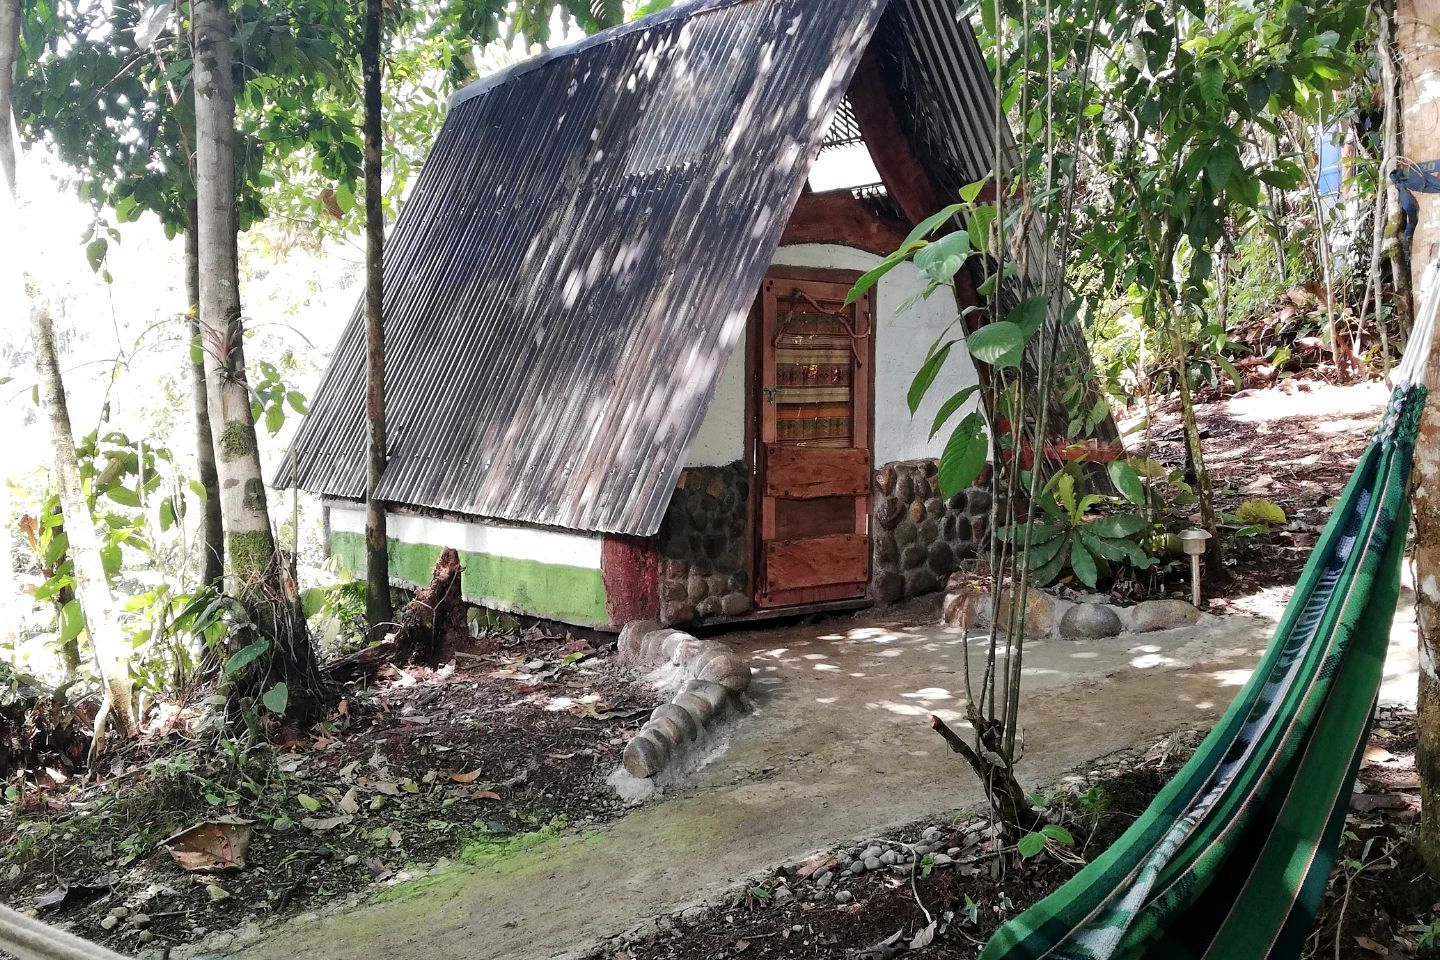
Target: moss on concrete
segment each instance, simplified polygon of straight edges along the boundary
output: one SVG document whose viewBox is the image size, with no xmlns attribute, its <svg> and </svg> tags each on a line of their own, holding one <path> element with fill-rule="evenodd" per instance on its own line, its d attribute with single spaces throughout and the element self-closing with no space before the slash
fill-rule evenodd
<svg viewBox="0 0 1440 960">
<path fill-rule="evenodd" d="M 479 869 L 492 878 L 508 877 L 525 872 L 545 862 L 548 870 L 558 858 L 574 855 L 600 840 L 603 835 L 597 828 L 571 834 L 564 833 L 568 822 L 562 817 L 557 817 L 541 829 L 521 834 L 495 834 L 484 832 L 462 843 L 457 854 L 457 863 L 426 875 L 393 886 L 376 895 L 376 901 L 387 903 L 410 901 L 420 897 L 444 896 L 445 891 L 473 883 L 473 873 Z"/>
</svg>

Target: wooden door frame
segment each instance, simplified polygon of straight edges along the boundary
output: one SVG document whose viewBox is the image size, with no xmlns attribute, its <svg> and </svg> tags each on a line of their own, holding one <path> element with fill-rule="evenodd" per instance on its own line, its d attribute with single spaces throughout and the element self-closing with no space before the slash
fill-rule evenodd
<svg viewBox="0 0 1440 960">
<path fill-rule="evenodd" d="M 852 285 L 864 275 L 862 271 L 839 268 L 795 266 L 772 264 L 767 270 L 747 316 L 745 362 L 744 454 L 748 486 L 745 546 L 752 599 L 760 595 L 759 527 L 763 492 L 759 482 L 757 443 L 761 428 L 759 388 L 763 352 L 764 300 L 767 284 L 774 280 L 809 281 Z M 867 540 L 873 545 L 873 495 L 875 411 L 875 371 L 876 341 L 879 335 L 878 315 L 876 309 L 876 287 L 864 294 L 869 311 L 871 335 L 866 338 L 865 379 L 867 398 L 865 403 L 866 429 L 865 443 L 870 452 L 869 489 L 865 498 Z M 869 602 L 861 598 L 839 601 L 818 601 L 814 604 L 796 604 L 794 609 L 816 606 L 832 607 Z M 867 549 L 867 580 L 873 576 L 873 553 Z M 773 607 L 767 609 L 777 611 L 791 608 Z"/>
</svg>

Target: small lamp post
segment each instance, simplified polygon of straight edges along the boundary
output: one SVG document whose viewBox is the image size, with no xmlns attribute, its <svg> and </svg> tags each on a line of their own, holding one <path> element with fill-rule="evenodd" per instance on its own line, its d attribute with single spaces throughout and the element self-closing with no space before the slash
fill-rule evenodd
<svg viewBox="0 0 1440 960">
<path fill-rule="evenodd" d="M 1201 599 L 1200 583 L 1201 557 L 1205 552 L 1207 541 L 1211 538 L 1211 534 L 1203 528 L 1190 528 L 1182 531 L 1178 534 L 1183 550 L 1191 558 L 1192 590 L 1192 602 L 1198 609 Z"/>
</svg>

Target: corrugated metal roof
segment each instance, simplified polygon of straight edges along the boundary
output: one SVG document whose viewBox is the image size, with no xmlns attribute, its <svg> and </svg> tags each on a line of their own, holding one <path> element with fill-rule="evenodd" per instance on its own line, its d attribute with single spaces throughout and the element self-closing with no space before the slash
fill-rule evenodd
<svg viewBox="0 0 1440 960">
<path fill-rule="evenodd" d="M 379 497 L 388 501 L 458 513 L 584 530 L 646 535 L 656 531 L 720 373 L 743 328 L 750 304 L 853 71 L 881 19 L 886 0 L 698 0 L 550 53 L 460 91 L 390 240 L 386 258 L 387 406 L 391 450 Z M 357 309 L 276 480 L 344 499 L 364 496 L 364 332 Z M 989 170 L 990 114 L 967 103 L 972 91 L 953 85 L 956 61 L 984 80 L 979 50 L 949 0 L 894 0 L 881 40 L 912 44 L 924 17 L 960 25 L 962 50 L 916 50 L 904 63 L 944 100 L 932 106 L 943 184 L 970 182 Z M 973 95 L 988 108 L 989 88 Z"/>
</svg>

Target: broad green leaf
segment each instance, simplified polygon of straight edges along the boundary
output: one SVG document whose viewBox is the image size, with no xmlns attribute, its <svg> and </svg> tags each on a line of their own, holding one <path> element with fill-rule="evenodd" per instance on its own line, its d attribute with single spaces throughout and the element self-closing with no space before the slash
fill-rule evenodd
<svg viewBox="0 0 1440 960">
<path fill-rule="evenodd" d="M 1125 499 L 1136 505 L 1143 506 L 1146 502 L 1146 491 L 1137 473 L 1129 463 L 1123 460 L 1115 460 L 1110 463 L 1107 469 L 1109 477 L 1112 483 Z"/>
<path fill-rule="evenodd" d="M 168 497 L 161 501 L 159 508 L 159 523 L 161 531 L 165 531 L 173 527 L 176 521 L 176 513 L 174 501 Z"/>
<path fill-rule="evenodd" d="M 917 245 L 907 244 L 885 258 L 882 262 L 859 278 L 845 297 L 845 306 L 851 305 L 864 295 L 885 275 L 901 263 L 908 259 Z"/>
<path fill-rule="evenodd" d="M 265 411 L 265 423 L 267 431 L 272 435 L 276 434 L 282 427 L 286 417 L 284 408 L 280 403 L 276 403 L 269 406 Z"/>
<path fill-rule="evenodd" d="M 1055 555 L 1047 562 L 1038 568 L 1031 567 L 1031 573 L 1035 583 L 1041 586 L 1047 585 L 1055 580 L 1063 569 L 1071 551 L 1070 545 L 1071 537 L 1065 536 L 1052 541 L 1060 545 L 1056 550 Z"/>
<path fill-rule="evenodd" d="M 930 355 L 915 376 L 907 393 L 907 403 L 912 417 L 917 410 L 927 392 L 947 358 L 954 341 L 952 340 Z"/>
<path fill-rule="evenodd" d="M 105 260 L 108 250 L 108 240 L 103 237 L 97 237 L 89 242 L 85 249 L 87 260 L 93 272 L 98 272 Z"/>
<path fill-rule="evenodd" d="M 1025 557 L 1025 564 L 1027 569 L 1034 570 L 1047 566 L 1058 557 L 1063 560 L 1062 549 L 1068 544 L 1068 537 L 1054 536 L 1044 541 L 1033 542 Z"/>
<path fill-rule="evenodd" d="M 936 213 L 925 219 L 913 229 L 902 244 L 900 249 L 913 248 L 914 245 L 921 241 L 962 210 L 964 205 L 957 203 L 948 205 Z"/>
<path fill-rule="evenodd" d="M 322 802 L 315 798 L 303 793 L 297 795 L 297 800 L 304 809 L 310 812 L 318 812 L 323 806 Z"/>
<path fill-rule="evenodd" d="M 278 715 L 283 715 L 288 704 L 288 687 L 286 683 L 280 681 L 270 688 L 262 697 L 262 702 L 267 709 Z"/>
<path fill-rule="evenodd" d="M 227 659 L 223 671 L 225 676 L 234 676 L 243 670 L 261 656 L 269 649 L 270 641 L 266 638 L 261 638 L 238 651 Z"/>
<path fill-rule="evenodd" d="M 1038 832 L 1031 832 L 1021 837 L 1017 843 L 1017 850 L 1023 858 L 1027 859 L 1035 856 L 1045 849 L 1047 841 L 1045 836 Z"/>
<path fill-rule="evenodd" d="M 1077 578 L 1093 589 L 1097 585 L 1098 577 L 1098 571 L 1094 555 L 1090 552 L 1083 539 L 1078 537 L 1071 540 L 1070 565 Z"/>
<path fill-rule="evenodd" d="M 43 560 L 46 568 L 54 568 L 65 555 L 69 545 L 68 534 L 62 531 L 52 535 L 44 551 Z"/>
<path fill-rule="evenodd" d="M 985 325 L 969 335 L 967 342 L 971 355 L 977 360 L 998 368 L 1005 368 L 1018 366 L 1023 355 L 1025 337 L 1020 327 L 1011 321 L 1005 320 Z"/>
<path fill-rule="evenodd" d="M 929 437 L 933 438 L 954 413 L 973 395 L 979 390 L 979 384 L 974 384 L 959 391 L 946 400 L 937 413 L 930 430 Z"/>
<path fill-rule="evenodd" d="M 1075 479 L 1073 473 L 1065 472 L 1058 475 L 1055 483 L 1056 499 L 1064 508 L 1067 514 L 1073 517 L 1078 513 L 1075 495 Z"/>
<path fill-rule="evenodd" d="M 1130 536 L 1144 529 L 1147 525 L 1146 519 L 1142 516 L 1135 514 L 1122 514 L 1102 518 L 1094 522 L 1091 526 L 1091 530 L 1095 535 L 1108 538 L 1121 538 Z"/>
<path fill-rule="evenodd" d="M 1091 553 L 1104 559 L 1118 562 L 1127 559 L 1128 553 L 1118 544 L 1129 543 L 1127 539 L 1109 539 L 1102 537 L 1096 536 L 1089 530 L 1083 528 L 1077 531 L 1080 537 Z"/>
<path fill-rule="evenodd" d="M 1229 360 L 1222 356 L 1217 355 L 1215 359 L 1217 363 L 1226 374 L 1232 381 L 1234 385 L 1238 388 L 1243 386 L 1243 379 L 1238 369 Z"/>
<path fill-rule="evenodd" d="M 129 488 L 121 486 L 115 486 L 105 491 L 106 495 L 115 502 L 128 507 L 139 507 L 141 503 L 140 498 L 137 492 Z"/>
<path fill-rule="evenodd" d="M 975 181 L 960 188 L 959 193 L 961 201 L 965 203 L 970 203 L 974 201 L 984 189 L 985 185 L 989 182 L 989 178 L 985 178 Z"/>
<path fill-rule="evenodd" d="M 914 265 L 927 275 L 934 283 L 941 284 L 949 282 L 962 267 L 971 255 L 971 247 L 968 233 L 960 230 L 946 235 L 918 251 L 914 256 Z"/>
<path fill-rule="evenodd" d="M 1026 342 L 1043 326 L 1046 317 L 1048 305 L 1048 297 L 1042 296 L 1034 296 L 1024 301 L 1008 313 L 1007 319 L 1018 326 Z"/>
<path fill-rule="evenodd" d="M 1074 838 L 1070 831 L 1060 825 L 1051 823 L 1042 827 L 1040 832 L 1047 838 L 1063 845 L 1073 845 Z"/>
<path fill-rule="evenodd" d="M 65 643 L 79 636 L 85 625 L 81 609 L 77 601 L 72 599 L 65 604 L 60 611 L 58 618 L 58 626 L 59 642 Z"/>
<path fill-rule="evenodd" d="M 960 422 L 952 433 L 942 454 L 937 477 L 942 497 L 949 498 L 961 493 L 976 480 L 985 467 L 988 454 L 988 442 L 983 418 L 976 412 L 972 412 Z"/>
<path fill-rule="evenodd" d="M 996 207 L 992 204 L 984 204 L 973 209 L 966 220 L 967 229 L 972 247 L 982 252 L 988 252 L 991 226 L 996 218 Z"/>
</svg>

